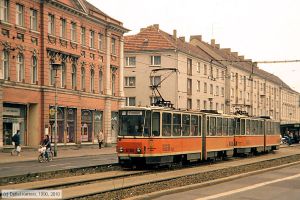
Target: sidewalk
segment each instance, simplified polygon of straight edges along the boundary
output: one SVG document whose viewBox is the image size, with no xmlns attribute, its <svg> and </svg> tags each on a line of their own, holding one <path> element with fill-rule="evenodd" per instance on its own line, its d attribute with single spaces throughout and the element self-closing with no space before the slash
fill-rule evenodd
<svg viewBox="0 0 300 200">
<path fill-rule="evenodd" d="M 91 145 L 87 146 L 83 146 L 79 147 L 75 146 L 67 146 L 59 147 L 57 153 L 58 156 L 55 159 L 70 157 L 92 156 L 95 155 L 112 154 L 116 153 L 116 148 L 115 146 L 111 147 L 105 147 L 100 149 L 99 150 L 98 145 Z M 37 149 L 27 149 L 23 148 L 20 156 L 11 156 L 10 152 L 0 152 L 0 165 L 3 163 L 11 163 L 25 161 L 30 161 L 37 160 L 39 154 Z"/>
</svg>

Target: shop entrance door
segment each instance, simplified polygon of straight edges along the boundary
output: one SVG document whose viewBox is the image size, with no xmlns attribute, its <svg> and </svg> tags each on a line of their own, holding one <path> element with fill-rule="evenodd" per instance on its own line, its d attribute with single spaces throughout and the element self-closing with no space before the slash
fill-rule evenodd
<svg viewBox="0 0 300 200">
<path fill-rule="evenodd" d="M 6 145 L 12 145 L 12 139 L 13 127 L 13 123 L 9 122 L 4 122 L 3 125 L 3 144 Z"/>
</svg>

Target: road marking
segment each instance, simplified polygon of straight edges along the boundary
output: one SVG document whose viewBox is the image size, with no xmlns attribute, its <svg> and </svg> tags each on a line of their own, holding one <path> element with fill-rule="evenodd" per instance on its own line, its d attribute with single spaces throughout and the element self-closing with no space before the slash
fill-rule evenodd
<svg viewBox="0 0 300 200">
<path fill-rule="evenodd" d="M 67 163 L 63 164 L 57 164 L 47 165 L 47 167 L 51 167 L 58 166 L 66 165 Z"/>
<path fill-rule="evenodd" d="M 264 186 L 275 183 L 292 179 L 300 177 L 300 174 L 296 174 L 298 175 L 295 175 L 287 177 L 280 179 L 278 179 L 271 181 L 261 183 L 246 187 L 230 191 L 221 193 L 219 194 L 209 196 L 201 198 L 195 199 L 198 200 L 207 200 L 214 199 L 226 196 L 237 193 L 242 192 L 253 189 Z"/>
</svg>

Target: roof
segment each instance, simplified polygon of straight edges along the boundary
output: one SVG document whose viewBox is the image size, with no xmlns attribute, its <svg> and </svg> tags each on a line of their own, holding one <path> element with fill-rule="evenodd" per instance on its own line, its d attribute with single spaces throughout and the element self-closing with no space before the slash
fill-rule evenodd
<svg viewBox="0 0 300 200">
<path fill-rule="evenodd" d="M 163 31 L 159 29 L 158 25 L 152 25 L 142 29 L 138 34 L 134 35 L 125 36 L 124 38 L 125 44 L 124 48 L 125 52 L 148 51 L 154 51 L 175 50 L 180 51 L 187 54 L 209 62 L 213 58 L 205 52 L 197 47 L 186 42 Z"/>
</svg>

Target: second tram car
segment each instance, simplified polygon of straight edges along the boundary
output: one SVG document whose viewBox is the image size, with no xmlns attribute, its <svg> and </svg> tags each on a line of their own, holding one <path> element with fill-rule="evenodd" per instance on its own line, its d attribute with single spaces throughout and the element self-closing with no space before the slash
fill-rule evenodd
<svg viewBox="0 0 300 200">
<path fill-rule="evenodd" d="M 156 107 L 129 107 L 119 110 L 119 132 L 117 146 L 117 150 L 119 162 L 122 166 L 159 165 L 206 160 L 210 158 L 218 158 L 229 157 L 240 154 L 247 154 L 259 152 L 264 152 L 279 149 L 280 141 L 280 137 L 279 122 L 264 118 L 256 118 L 243 116 L 227 115 L 212 113 L 189 111 L 176 110 L 168 108 Z"/>
</svg>

